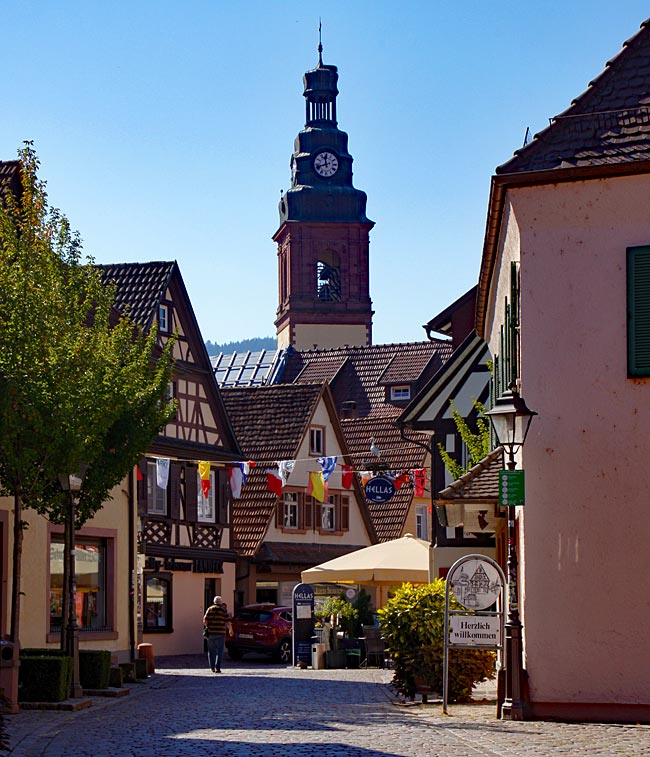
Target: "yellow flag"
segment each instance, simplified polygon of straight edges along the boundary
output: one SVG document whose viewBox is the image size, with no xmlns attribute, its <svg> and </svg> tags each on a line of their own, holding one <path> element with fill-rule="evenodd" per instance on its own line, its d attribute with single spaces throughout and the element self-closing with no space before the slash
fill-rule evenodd
<svg viewBox="0 0 650 757">
<path fill-rule="evenodd" d="M 325 484 L 322 471 L 318 471 L 316 472 L 310 472 L 307 493 L 312 496 L 318 501 L 323 503 L 325 500 Z"/>
<path fill-rule="evenodd" d="M 198 461 L 198 469 L 201 480 L 201 485 L 204 497 L 208 498 L 208 494 L 210 489 L 210 462 L 204 461 Z"/>
</svg>

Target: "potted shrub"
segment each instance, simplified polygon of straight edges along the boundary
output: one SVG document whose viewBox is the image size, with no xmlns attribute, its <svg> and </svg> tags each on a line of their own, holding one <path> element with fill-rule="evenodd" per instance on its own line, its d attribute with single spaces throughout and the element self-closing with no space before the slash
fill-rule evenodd
<svg viewBox="0 0 650 757">
<path fill-rule="evenodd" d="M 394 664 L 393 684 L 398 692 L 412 699 L 417 691 L 442 693 L 443 680 L 445 580 L 438 579 L 430 584 L 416 587 L 410 584 L 404 584 L 378 613 L 382 635 Z M 495 653 L 488 649 L 450 648 L 449 653 L 449 702 L 465 702 L 470 700 L 474 684 L 495 677 Z M 460 609 L 454 598 L 450 596 L 450 607 Z"/>
</svg>

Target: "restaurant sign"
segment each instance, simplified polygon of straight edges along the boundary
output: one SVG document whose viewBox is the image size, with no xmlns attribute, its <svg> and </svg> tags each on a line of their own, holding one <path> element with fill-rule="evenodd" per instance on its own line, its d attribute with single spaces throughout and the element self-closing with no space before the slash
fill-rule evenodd
<svg viewBox="0 0 650 757">
<path fill-rule="evenodd" d="M 393 481 L 386 476 L 376 476 L 368 481 L 365 485 L 365 493 L 368 500 L 375 503 L 383 503 L 389 501 L 394 495 L 396 490 Z"/>
</svg>

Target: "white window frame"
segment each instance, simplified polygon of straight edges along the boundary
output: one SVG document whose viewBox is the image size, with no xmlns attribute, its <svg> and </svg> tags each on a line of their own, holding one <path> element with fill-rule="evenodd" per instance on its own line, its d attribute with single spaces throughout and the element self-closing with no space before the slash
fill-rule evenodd
<svg viewBox="0 0 650 757">
<path fill-rule="evenodd" d="M 324 442 L 324 428 L 320 427 L 311 427 L 309 430 L 309 443 L 310 455 L 325 455 Z"/>
<path fill-rule="evenodd" d="M 336 531 L 336 498 L 333 494 L 328 497 L 328 502 L 321 504 L 321 522 L 320 527 L 322 531 Z"/>
<path fill-rule="evenodd" d="M 147 511 L 149 514 L 162 515 L 167 515 L 167 490 L 159 487 L 157 483 L 157 466 L 155 462 L 148 461 L 147 466 Z"/>
<path fill-rule="evenodd" d="M 428 527 L 428 505 L 416 505 L 416 534 L 417 538 L 427 541 L 429 540 Z"/>
<path fill-rule="evenodd" d="M 159 331 L 165 333 L 169 333 L 170 329 L 170 310 L 168 304 L 159 304 L 158 313 L 158 321 Z"/>
<path fill-rule="evenodd" d="M 282 520 L 283 528 L 288 529 L 299 529 L 299 496 L 297 492 L 285 492 L 283 499 L 283 516 Z"/>
<path fill-rule="evenodd" d="M 390 387 L 390 395 L 391 401 L 402 401 L 411 399 L 411 387 L 408 385 L 401 385 L 399 386 L 394 386 Z"/>
<path fill-rule="evenodd" d="M 216 505 L 215 472 L 210 470 L 210 488 L 207 499 L 203 494 L 200 475 L 197 469 L 197 519 L 199 522 L 216 523 Z"/>
</svg>

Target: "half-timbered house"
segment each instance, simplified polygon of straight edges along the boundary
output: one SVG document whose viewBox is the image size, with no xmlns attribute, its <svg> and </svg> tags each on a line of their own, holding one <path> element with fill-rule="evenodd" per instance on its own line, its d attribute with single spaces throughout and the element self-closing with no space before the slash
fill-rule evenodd
<svg viewBox="0 0 650 757">
<path fill-rule="evenodd" d="M 136 471 L 138 574 L 140 584 L 142 639 L 153 643 L 156 654 L 194 653 L 203 649 L 200 631 L 203 612 L 217 593 L 232 603 L 234 599 L 236 554 L 232 546 L 231 529 L 230 491 L 226 463 L 241 458 L 229 420 L 222 402 L 202 337 L 177 262 L 151 262 L 101 266 L 105 280 L 116 286 L 116 308 L 128 311 L 132 319 L 147 331 L 156 324 L 161 347 L 173 334 L 174 373 L 169 393 L 177 402 L 176 416 L 155 440 Z M 208 464 L 204 477 L 210 484 L 205 497 L 199 469 L 200 461 Z M 165 476 L 159 472 L 166 469 L 167 473 L 166 487 L 161 487 Z"/>
</svg>

